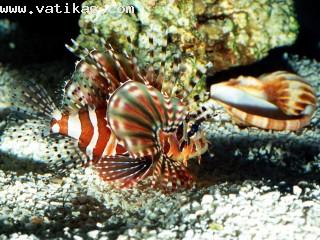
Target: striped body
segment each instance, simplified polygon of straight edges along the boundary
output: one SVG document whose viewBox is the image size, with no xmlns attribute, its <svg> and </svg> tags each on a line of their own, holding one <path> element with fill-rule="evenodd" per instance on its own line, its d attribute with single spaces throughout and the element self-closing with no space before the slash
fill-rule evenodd
<svg viewBox="0 0 320 240">
<path fill-rule="evenodd" d="M 98 109 L 83 110 L 77 113 L 69 114 L 61 114 L 52 119 L 51 124 L 51 132 L 56 133 L 73 138 L 77 140 L 80 148 L 89 158 L 91 160 L 96 160 L 106 156 L 113 156 L 117 154 L 124 154 L 126 151 L 124 147 L 120 145 L 114 135 L 111 131 L 108 123 L 106 119 L 106 108 L 100 108 Z"/>
</svg>

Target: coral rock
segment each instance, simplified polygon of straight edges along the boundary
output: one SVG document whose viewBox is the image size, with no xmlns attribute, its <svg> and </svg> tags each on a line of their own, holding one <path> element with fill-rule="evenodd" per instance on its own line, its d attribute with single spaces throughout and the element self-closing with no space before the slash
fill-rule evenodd
<svg viewBox="0 0 320 240">
<path fill-rule="evenodd" d="M 187 86 L 195 75 L 195 66 L 200 69 L 211 62 L 208 73 L 211 74 L 234 66 L 250 64 L 266 56 L 269 50 L 276 47 L 292 44 L 296 39 L 298 27 L 295 17 L 292 0 L 281 2 L 274 0 L 201 0 L 168 1 L 162 0 L 139 0 L 128 1 L 124 0 L 88 0 L 84 2 L 83 7 L 95 6 L 96 11 L 83 13 L 80 20 L 81 33 L 78 40 L 82 45 L 91 49 L 99 47 L 98 35 L 94 33 L 94 28 L 98 29 L 103 38 L 128 51 L 134 48 L 140 65 L 144 66 L 154 62 L 157 67 L 164 57 L 161 51 L 161 46 L 165 45 L 165 40 L 168 32 L 170 36 L 166 54 L 166 64 L 170 66 L 176 57 L 181 57 L 185 72 L 183 77 Z M 130 6 L 134 6 L 134 14 L 122 13 L 125 9 L 130 10 Z M 154 59 L 147 54 L 151 49 L 155 49 Z M 134 47 L 128 43 L 126 36 L 130 36 L 134 43 Z M 151 36 L 154 40 L 153 46 L 148 40 Z M 166 72 L 168 77 L 172 75 L 170 68 Z"/>
</svg>

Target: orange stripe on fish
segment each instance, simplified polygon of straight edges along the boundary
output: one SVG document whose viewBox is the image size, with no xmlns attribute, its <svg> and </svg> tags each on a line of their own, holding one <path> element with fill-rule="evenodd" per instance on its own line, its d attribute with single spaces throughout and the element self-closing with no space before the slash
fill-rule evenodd
<svg viewBox="0 0 320 240">
<path fill-rule="evenodd" d="M 89 144 L 92 138 L 93 134 L 93 126 L 90 120 L 88 111 L 83 111 L 79 113 L 79 116 L 81 124 L 81 134 L 79 139 L 79 145 L 82 150 L 85 150 L 86 148 Z"/>
<path fill-rule="evenodd" d="M 105 148 L 106 148 L 107 144 L 110 139 L 111 133 L 111 131 L 106 120 L 105 121 L 106 115 L 106 110 L 105 108 L 103 109 L 98 109 L 95 111 L 97 118 L 98 123 L 97 126 L 99 135 L 98 138 L 97 142 L 93 151 L 94 151 L 94 154 L 97 158 L 101 158 Z"/>
<path fill-rule="evenodd" d="M 69 114 L 65 113 L 61 115 L 61 120 L 52 119 L 51 124 L 51 132 L 56 133 L 74 138 L 79 142 L 80 149 L 90 155 L 90 160 L 96 160 L 107 155 L 124 154 L 126 151 L 123 146 L 118 146 L 118 143 L 112 134 L 108 123 L 106 119 L 106 108 L 101 108 L 94 110 L 82 110 L 78 113 Z M 106 150 L 107 146 L 109 148 Z"/>
</svg>

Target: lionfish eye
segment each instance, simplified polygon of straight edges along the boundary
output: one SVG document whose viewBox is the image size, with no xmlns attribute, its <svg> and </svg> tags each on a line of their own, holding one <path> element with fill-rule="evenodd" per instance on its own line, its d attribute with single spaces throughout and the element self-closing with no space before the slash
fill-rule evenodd
<svg viewBox="0 0 320 240">
<path fill-rule="evenodd" d="M 193 135 L 199 131 L 199 123 L 196 122 L 192 124 L 189 131 L 188 132 L 187 137 L 188 135 L 188 138 L 192 137 Z"/>
<path fill-rule="evenodd" d="M 185 146 L 190 144 L 190 139 L 194 134 L 198 132 L 200 123 L 196 122 L 194 123 L 193 123 L 187 133 L 187 135 L 186 139 L 181 142 L 179 146 L 179 150 L 182 151 Z M 180 125 L 177 131 L 177 136 L 179 136 L 179 140 L 182 137 L 183 133 L 183 126 Z"/>
</svg>

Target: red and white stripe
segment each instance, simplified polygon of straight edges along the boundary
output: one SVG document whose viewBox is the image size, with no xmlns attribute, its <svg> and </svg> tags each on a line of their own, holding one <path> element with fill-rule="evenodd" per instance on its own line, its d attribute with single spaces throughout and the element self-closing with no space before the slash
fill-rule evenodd
<svg viewBox="0 0 320 240">
<path fill-rule="evenodd" d="M 90 160 L 96 160 L 108 156 L 114 156 L 118 154 L 122 154 L 127 153 L 125 149 L 118 141 L 112 132 L 106 119 L 106 108 L 101 108 L 97 109 L 91 109 L 73 114 L 63 114 L 55 113 L 52 121 L 51 122 L 51 133 L 58 133 L 78 140 L 80 149 L 88 156 Z"/>
</svg>

